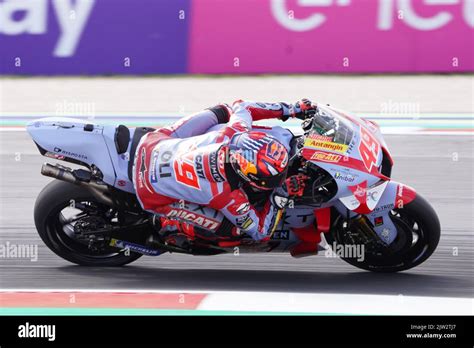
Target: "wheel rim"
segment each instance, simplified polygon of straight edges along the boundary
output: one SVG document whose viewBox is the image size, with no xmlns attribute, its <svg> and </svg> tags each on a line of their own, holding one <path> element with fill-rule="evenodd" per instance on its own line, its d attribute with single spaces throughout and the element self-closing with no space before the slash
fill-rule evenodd
<svg viewBox="0 0 474 348">
<path fill-rule="evenodd" d="M 425 230 L 423 223 L 411 215 L 408 211 L 400 209 L 390 211 L 390 217 L 397 229 L 397 236 L 393 242 L 389 245 L 383 253 L 374 253 L 369 250 L 366 254 L 364 263 L 377 267 L 392 267 L 401 265 L 406 262 L 415 263 L 427 252 L 429 244 L 427 239 L 428 235 Z M 336 243 L 346 245 L 348 244 L 347 231 L 341 228 L 342 217 L 340 215 L 333 224 L 337 232 L 334 235 Z M 346 259 L 350 264 L 356 261 Z"/>
<path fill-rule="evenodd" d="M 428 234 L 424 227 L 423 222 L 412 216 L 407 210 L 403 209 L 393 210 L 390 212 L 392 221 L 396 222 L 401 221 L 407 225 L 410 230 L 412 234 L 412 242 L 407 254 L 409 254 L 413 262 L 415 262 L 419 259 L 425 254 L 428 249 L 429 244 L 428 241 Z"/>
<path fill-rule="evenodd" d="M 93 211 L 102 212 L 110 211 L 109 208 L 91 199 L 82 199 L 75 202 L 73 207 L 69 202 L 63 203 L 53 210 L 46 220 L 46 230 L 50 240 L 55 244 L 58 249 L 65 249 L 72 254 L 84 258 L 102 260 L 111 258 L 124 254 L 113 247 L 107 247 L 101 250 L 90 249 L 88 240 L 78 238 L 75 234 L 75 226 L 85 218 L 93 216 Z M 113 223 L 112 218 L 109 222 Z"/>
</svg>

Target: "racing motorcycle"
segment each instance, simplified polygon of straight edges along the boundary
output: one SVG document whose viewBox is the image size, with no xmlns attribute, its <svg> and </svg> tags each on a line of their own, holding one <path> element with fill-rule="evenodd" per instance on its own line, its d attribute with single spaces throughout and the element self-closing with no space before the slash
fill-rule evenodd
<svg viewBox="0 0 474 348">
<path fill-rule="evenodd" d="M 254 241 L 243 233 L 232 237 L 218 236 L 195 224 L 201 210 L 210 208 L 197 206 L 196 213 L 180 219 L 160 218 L 142 209 L 135 195 L 132 179 L 133 164 L 138 143 L 145 134 L 155 129 L 147 127 L 129 128 L 123 125 L 103 125 L 72 118 L 43 118 L 29 123 L 27 129 L 42 155 L 55 160 L 70 162 L 68 166 L 46 163 L 41 168 L 41 174 L 54 178 L 39 194 L 34 209 L 34 218 L 37 231 L 44 242 L 54 253 L 71 262 L 87 266 L 121 266 L 134 261 L 143 255 L 157 256 L 167 252 L 197 255 L 213 255 L 240 252 L 277 252 L 300 256 L 314 255 L 323 250 L 328 251 L 359 268 L 376 272 L 395 272 L 410 269 L 426 261 L 436 249 L 440 236 L 440 224 L 436 213 L 427 201 L 411 187 L 390 179 L 393 162 L 377 123 L 329 106 L 320 105 L 314 116 L 302 122 L 300 134 L 296 135 L 282 127 L 258 127 L 261 131 L 279 135 L 278 139 L 285 139 L 290 152 L 288 175 L 303 174 L 307 181 L 301 196 L 291 198 L 286 208 L 280 212 L 277 227 L 272 231 L 270 240 L 263 242 Z M 249 192 L 249 198 L 256 207 L 268 198 Z M 229 221 L 228 229 L 235 228 Z"/>
</svg>

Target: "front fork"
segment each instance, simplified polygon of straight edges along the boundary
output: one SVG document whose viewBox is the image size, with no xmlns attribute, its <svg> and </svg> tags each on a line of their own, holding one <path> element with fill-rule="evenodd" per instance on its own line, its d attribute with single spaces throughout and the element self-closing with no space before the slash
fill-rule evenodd
<svg viewBox="0 0 474 348">
<path fill-rule="evenodd" d="M 365 215 L 359 215 L 348 225 L 350 229 L 353 222 L 353 221 L 358 224 L 358 229 L 362 234 L 362 235 L 366 241 L 377 240 L 381 240 L 377 234 L 374 230 L 372 225 L 369 220 Z"/>
<path fill-rule="evenodd" d="M 395 240 L 398 234 L 397 228 L 391 218 L 391 212 L 395 209 L 402 209 L 404 205 L 408 204 L 416 197 L 416 193 L 414 189 L 406 185 L 391 180 L 386 186 L 375 207 L 369 212 L 365 214 L 358 214 L 351 210 L 342 200 L 338 200 L 334 205 L 341 215 L 346 216 L 348 221 L 354 218 L 358 219 L 359 225 L 365 234 L 370 235 L 376 234 L 378 240 L 382 242 L 386 245 L 392 244 Z"/>
</svg>

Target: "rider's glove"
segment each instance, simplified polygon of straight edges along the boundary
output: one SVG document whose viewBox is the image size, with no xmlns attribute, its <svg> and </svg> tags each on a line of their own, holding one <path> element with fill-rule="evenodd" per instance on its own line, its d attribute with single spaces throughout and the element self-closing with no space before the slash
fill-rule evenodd
<svg viewBox="0 0 474 348">
<path fill-rule="evenodd" d="M 289 196 L 292 196 L 301 197 L 303 194 L 305 187 L 307 176 L 302 174 L 297 174 L 299 175 L 294 175 L 286 179 L 286 181 L 285 181 Z"/>
<path fill-rule="evenodd" d="M 289 201 L 289 196 L 286 187 L 286 185 L 281 186 L 283 187 L 279 187 L 274 190 L 271 196 L 271 203 L 279 209 L 283 209 L 288 205 Z"/>
<path fill-rule="evenodd" d="M 317 110 L 317 105 L 309 100 L 305 98 L 297 102 L 293 105 L 291 106 L 290 104 L 290 116 L 293 117 L 303 120 L 310 118 L 314 116 Z"/>
<path fill-rule="evenodd" d="M 289 104 L 281 102 L 280 104 L 283 108 L 283 114 L 280 118 L 284 121 L 288 120 L 290 117 L 293 118 L 295 117 L 299 119 L 304 120 L 311 117 L 315 115 L 318 106 L 307 99 L 303 99 L 293 104 Z"/>
</svg>

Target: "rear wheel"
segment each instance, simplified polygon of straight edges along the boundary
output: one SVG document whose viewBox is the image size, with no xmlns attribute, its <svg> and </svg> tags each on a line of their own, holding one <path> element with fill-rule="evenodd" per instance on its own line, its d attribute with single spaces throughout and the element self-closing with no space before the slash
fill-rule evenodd
<svg viewBox="0 0 474 348">
<path fill-rule="evenodd" d="M 41 238 L 48 248 L 62 258 L 76 264 L 87 266 L 121 266 L 134 261 L 143 255 L 125 250 L 124 251 L 108 246 L 106 240 L 101 240 L 101 235 L 87 234 L 88 231 L 92 231 L 120 227 L 118 221 L 116 212 L 109 207 L 97 201 L 87 190 L 76 185 L 56 180 L 49 183 L 40 193 L 35 203 L 34 214 L 35 225 Z"/>
<path fill-rule="evenodd" d="M 420 264 L 428 259 L 435 250 L 439 242 L 440 236 L 440 224 L 436 213 L 431 206 L 424 198 L 417 194 L 415 199 L 401 208 L 392 210 L 390 216 L 397 229 L 397 238 L 388 246 L 375 239 L 364 244 L 364 256 L 363 260 L 355 258 L 348 258 L 340 257 L 345 261 L 361 269 L 377 272 L 396 272 L 410 269 Z M 343 245 L 341 246 L 360 244 L 360 239 L 357 239 L 357 233 L 351 230 L 350 234 L 345 226 L 346 222 L 341 215 L 334 220 L 331 232 L 325 235 L 327 242 L 332 246 Z"/>
</svg>

